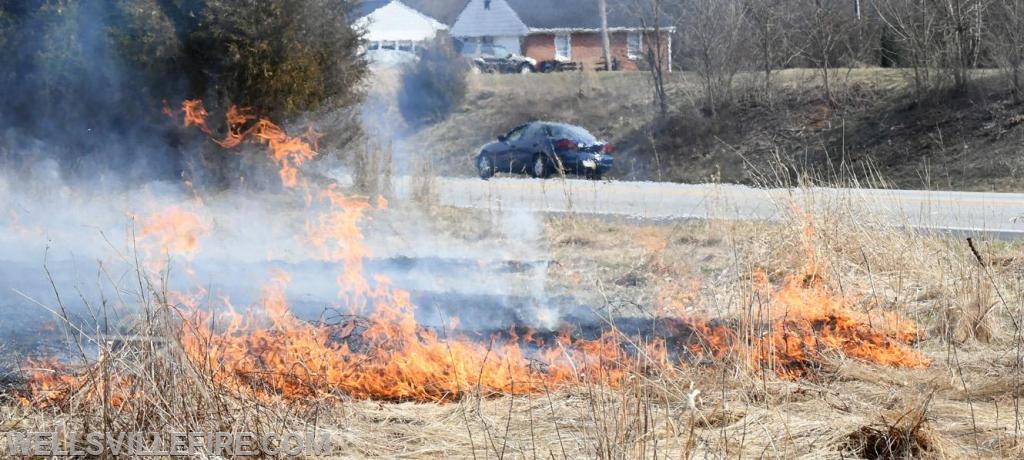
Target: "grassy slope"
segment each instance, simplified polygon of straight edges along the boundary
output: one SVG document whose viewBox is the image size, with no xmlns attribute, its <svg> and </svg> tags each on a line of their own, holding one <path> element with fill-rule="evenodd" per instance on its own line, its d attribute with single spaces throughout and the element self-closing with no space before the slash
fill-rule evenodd
<svg viewBox="0 0 1024 460">
<path fill-rule="evenodd" d="M 1007 94 L 992 89 L 999 83 L 995 77 L 981 78 L 969 95 L 934 94 L 929 103 L 915 104 L 903 75 L 894 70 L 856 69 L 836 74 L 839 104 L 835 109 L 822 102 L 819 80 L 812 71 L 790 70 L 775 75 L 776 94 L 770 104 L 759 96 L 740 96 L 736 105 L 713 118 L 700 110 L 700 94 L 695 74 L 677 73 L 670 76 L 671 112 L 664 120 L 655 115 L 647 73 L 512 75 L 473 75 L 468 100 L 446 121 L 417 131 L 406 144 L 410 151 L 432 156 L 442 174 L 473 175 L 469 158 L 483 143 L 521 122 L 535 119 L 558 120 L 582 125 L 618 146 L 618 165 L 613 175 L 621 179 L 656 179 L 687 182 L 719 181 L 757 184 L 759 175 L 776 175 L 779 163 L 787 165 L 789 180 L 799 176 L 794 171 L 812 171 L 831 178 L 835 169 L 848 168 L 864 179 L 876 171 L 891 184 L 901 188 L 923 188 L 1021 190 L 1024 162 L 1018 148 L 1024 137 L 1024 106 L 1014 104 Z M 750 87 L 740 76 L 738 87 Z"/>
</svg>

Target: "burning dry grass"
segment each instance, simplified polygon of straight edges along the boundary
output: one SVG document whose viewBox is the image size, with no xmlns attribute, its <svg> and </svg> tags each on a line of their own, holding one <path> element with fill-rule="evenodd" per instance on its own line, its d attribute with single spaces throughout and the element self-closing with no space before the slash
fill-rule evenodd
<svg viewBox="0 0 1024 460">
<path fill-rule="evenodd" d="M 847 267 L 841 278 L 856 314 L 881 320 L 890 312 L 916 317 L 925 329 L 913 349 L 932 360 L 931 366 L 900 369 L 867 364 L 855 353 L 826 351 L 800 375 L 782 378 L 750 365 L 758 347 L 710 356 L 668 374 L 649 372 L 653 361 L 630 365 L 616 386 L 583 378 L 572 385 L 543 385 L 530 391 L 460 382 L 461 394 L 448 394 L 449 404 L 367 402 L 361 397 L 383 397 L 335 386 L 312 387 L 315 359 L 294 363 L 292 373 L 269 375 L 249 371 L 225 381 L 180 338 L 180 303 L 147 279 L 150 318 L 132 329 L 147 340 L 121 340 L 105 345 L 99 359 L 69 393 L 50 399 L 46 388 L 34 394 L 33 405 L 7 405 L 5 429 L 79 430 L 95 426 L 111 431 L 185 431 L 243 427 L 255 431 L 283 431 L 311 425 L 330 434 L 341 457 L 380 457 L 493 456 L 622 458 L 763 456 L 774 457 L 952 458 L 964 456 L 1012 456 L 1020 453 L 1014 428 L 1018 368 L 1013 339 L 1004 332 L 987 337 L 948 335 L 949 313 L 930 312 L 935 305 L 971 309 L 998 287 L 1004 288 L 1013 271 L 977 273 L 969 248 L 961 255 L 956 241 L 858 225 L 835 235 L 804 216 L 790 224 L 748 224 L 728 222 L 650 226 L 572 217 L 549 221 L 549 240 L 558 264 L 551 276 L 563 283 L 606 286 L 604 307 L 617 307 L 616 315 L 638 315 L 626 305 L 629 298 L 642 299 L 631 308 L 674 311 L 687 317 L 712 316 L 753 337 L 764 320 L 752 299 L 772 297 L 761 284 L 794 283 L 814 293 L 813 283 L 836 280 L 825 267 L 819 278 L 770 281 L 774 274 L 807 269 L 807 258 L 786 256 L 814 246 L 819 265 Z M 940 259 L 972 283 L 990 283 L 988 292 L 934 273 L 926 265 Z M 1010 311 L 985 306 L 996 331 L 1007 331 Z M 269 351 L 257 345 L 274 339 L 244 331 L 254 359 Z M 886 240 L 911 247 L 897 255 L 872 249 Z M 1013 245 L 987 248 L 987 257 L 1011 257 L 1017 249 Z M 218 336 L 206 336 L 202 353 L 216 354 Z M 625 273 L 635 273 L 642 283 L 615 285 Z M 764 270 L 764 280 L 753 278 L 742 267 Z M 267 365 L 275 355 L 270 352 L 248 366 Z M 475 365 L 507 383 L 501 371 Z M 266 333 L 313 325 L 267 328 Z M 848 246 L 860 241 L 871 245 L 854 251 Z M 54 366 L 36 363 L 51 373 Z M 299 402 L 286 394 L 304 395 Z M 800 350 L 825 350 L 816 345 Z"/>
<path fill-rule="evenodd" d="M 333 187 L 318 189 L 290 172 L 298 164 L 286 154 L 274 156 L 286 185 L 294 179 L 308 213 L 303 237 L 337 272 L 339 321 L 309 322 L 291 315 L 283 275 L 274 276 L 252 310 L 239 310 L 203 290 L 173 291 L 166 285 L 169 270 L 156 271 L 143 260 L 146 254 L 186 254 L 201 251 L 206 219 L 172 210 L 141 218 L 143 247 L 134 254 L 137 291 L 111 301 L 133 306 L 138 315 L 118 333 L 88 334 L 63 315 L 74 341 L 74 366 L 52 360 L 26 362 L 20 386 L 9 389 L 1 422 L 6 430 L 175 432 L 237 430 L 260 432 L 314 429 L 328 433 L 341 457 L 503 456 L 594 458 L 717 457 L 898 458 L 1020 455 L 1020 274 L 1013 259 L 1020 249 L 1014 245 L 977 245 L 973 250 L 959 240 L 878 226 L 852 202 L 782 204 L 788 212 L 780 223 L 747 223 L 723 220 L 665 225 L 595 220 L 576 216 L 549 219 L 543 246 L 553 258 L 545 281 L 554 292 L 579 294 L 578 301 L 594 306 L 601 319 L 596 337 L 570 327 L 554 331 L 511 329 L 477 334 L 450 321 L 442 328 L 420 326 L 408 292 L 364 270 L 366 217 L 409 214 L 412 210 L 383 206 L 384 201 L 346 195 Z M 248 127 L 251 119 L 231 130 L 251 137 L 275 129 Z M 89 314 L 106 322 L 106 305 L 92 305 Z M 435 211 L 459 227 L 457 210 Z M 481 228 L 493 216 L 473 213 Z M 66 316 L 62 304 L 51 310 Z"/>
<path fill-rule="evenodd" d="M 811 203 L 785 207 L 792 211 L 782 224 L 753 223 L 724 220 L 656 226 L 643 229 L 597 220 L 559 221 L 551 226 L 557 254 L 564 251 L 558 276 L 583 284 L 600 286 L 603 299 L 620 313 L 638 310 L 651 314 L 665 307 L 685 314 L 737 319 L 741 331 L 762 321 L 756 286 L 749 274 L 761 271 L 774 283 L 781 283 L 811 262 L 827 285 L 851 301 L 850 310 L 872 317 L 870 324 L 881 328 L 883 319 L 894 313 L 918 324 L 921 332 L 913 348 L 932 361 L 928 366 L 900 370 L 877 368 L 849 358 L 857 353 L 833 354 L 800 380 L 787 384 L 727 358 L 696 373 L 704 402 L 700 413 L 732 413 L 737 422 L 723 427 L 696 429 L 709 455 L 838 457 L 844 454 L 872 458 L 993 456 L 1019 456 L 1020 338 L 1017 327 L 1020 310 L 1020 271 L 1010 259 L 1019 258 L 1019 245 L 994 242 L 983 244 L 982 259 L 1002 262 L 980 264 L 964 239 L 889 228 L 859 210 L 855 197 L 841 202 L 823 203 L 830 212 L 810 215 L 800 210 L 817 208 Z"/>
</svg>

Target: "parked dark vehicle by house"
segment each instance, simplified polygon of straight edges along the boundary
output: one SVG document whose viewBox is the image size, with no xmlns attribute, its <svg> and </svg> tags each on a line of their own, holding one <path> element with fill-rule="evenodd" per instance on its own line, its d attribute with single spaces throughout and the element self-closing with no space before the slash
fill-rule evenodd
<svg viewBox="0 0 1024 460">
<path fill-rule="evenodd" d="M 537 61 L 531 58 L 515 54 L 501 46 L 487 43 L 462 42 L 460 53 L 472 62 L 475 71 L 486 73 L 531 73 L 536 71 Z"/>
<path fill-rule="evenodd" d="M 474 159 L 477 170 L 481 178 L 487 179 L 493 176 L 496 172 L 527 173 L 534 177 L 545 178 L 553 174 L 569 173 L 582 175 L 592 179 L 599 179 L 613 166 L 612 146 L 604 141 L 600 141 L 584 128 L 562 123 L 540 122 L 531 122 L 514 128 L 506 134 L 498 136 L 497 141 L 485 145 Z"/>
</svg>

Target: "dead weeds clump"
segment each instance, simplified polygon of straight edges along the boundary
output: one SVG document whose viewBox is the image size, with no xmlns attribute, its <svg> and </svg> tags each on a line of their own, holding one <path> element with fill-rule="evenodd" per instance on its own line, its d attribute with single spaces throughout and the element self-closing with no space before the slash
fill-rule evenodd
<svg viewBox="0 0 1024 460">
<path fill-rule="evenodd" d="M 881 417 L 878 422 L 863 426 L 849 435 L 846 443 L 841 447 L 854 453 L 861 458 L 872 460 L 903 459 L 908 458 L 944 458 L 942 445 L 944 441 L 930 428 L 927 418 L 927 401 L 925 404 L 900 412 Z"/>
</svg>

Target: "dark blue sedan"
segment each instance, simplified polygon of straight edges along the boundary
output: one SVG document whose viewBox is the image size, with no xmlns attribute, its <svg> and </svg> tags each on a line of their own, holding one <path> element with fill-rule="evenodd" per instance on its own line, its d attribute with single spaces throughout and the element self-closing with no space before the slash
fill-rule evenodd
<svg viewBox="0 0 1024 460">
<path fill-rule="evenodd" d="M 488 179 L 497 172 L 520 173 L 527 173 L 534 177 L 546 178 L 554 174 L 578 174 L 593 179 L 600 179 L 613 165 L 612 146 L 599 140 L 585 129 L 577 126 L 560 123 L 540 122 L 530 122 L 513 129 L 505 135 L 498 136 L 497 141 L 485 145 L 475 158 L 475 165 L 481 178 Z"/>
</svg>

